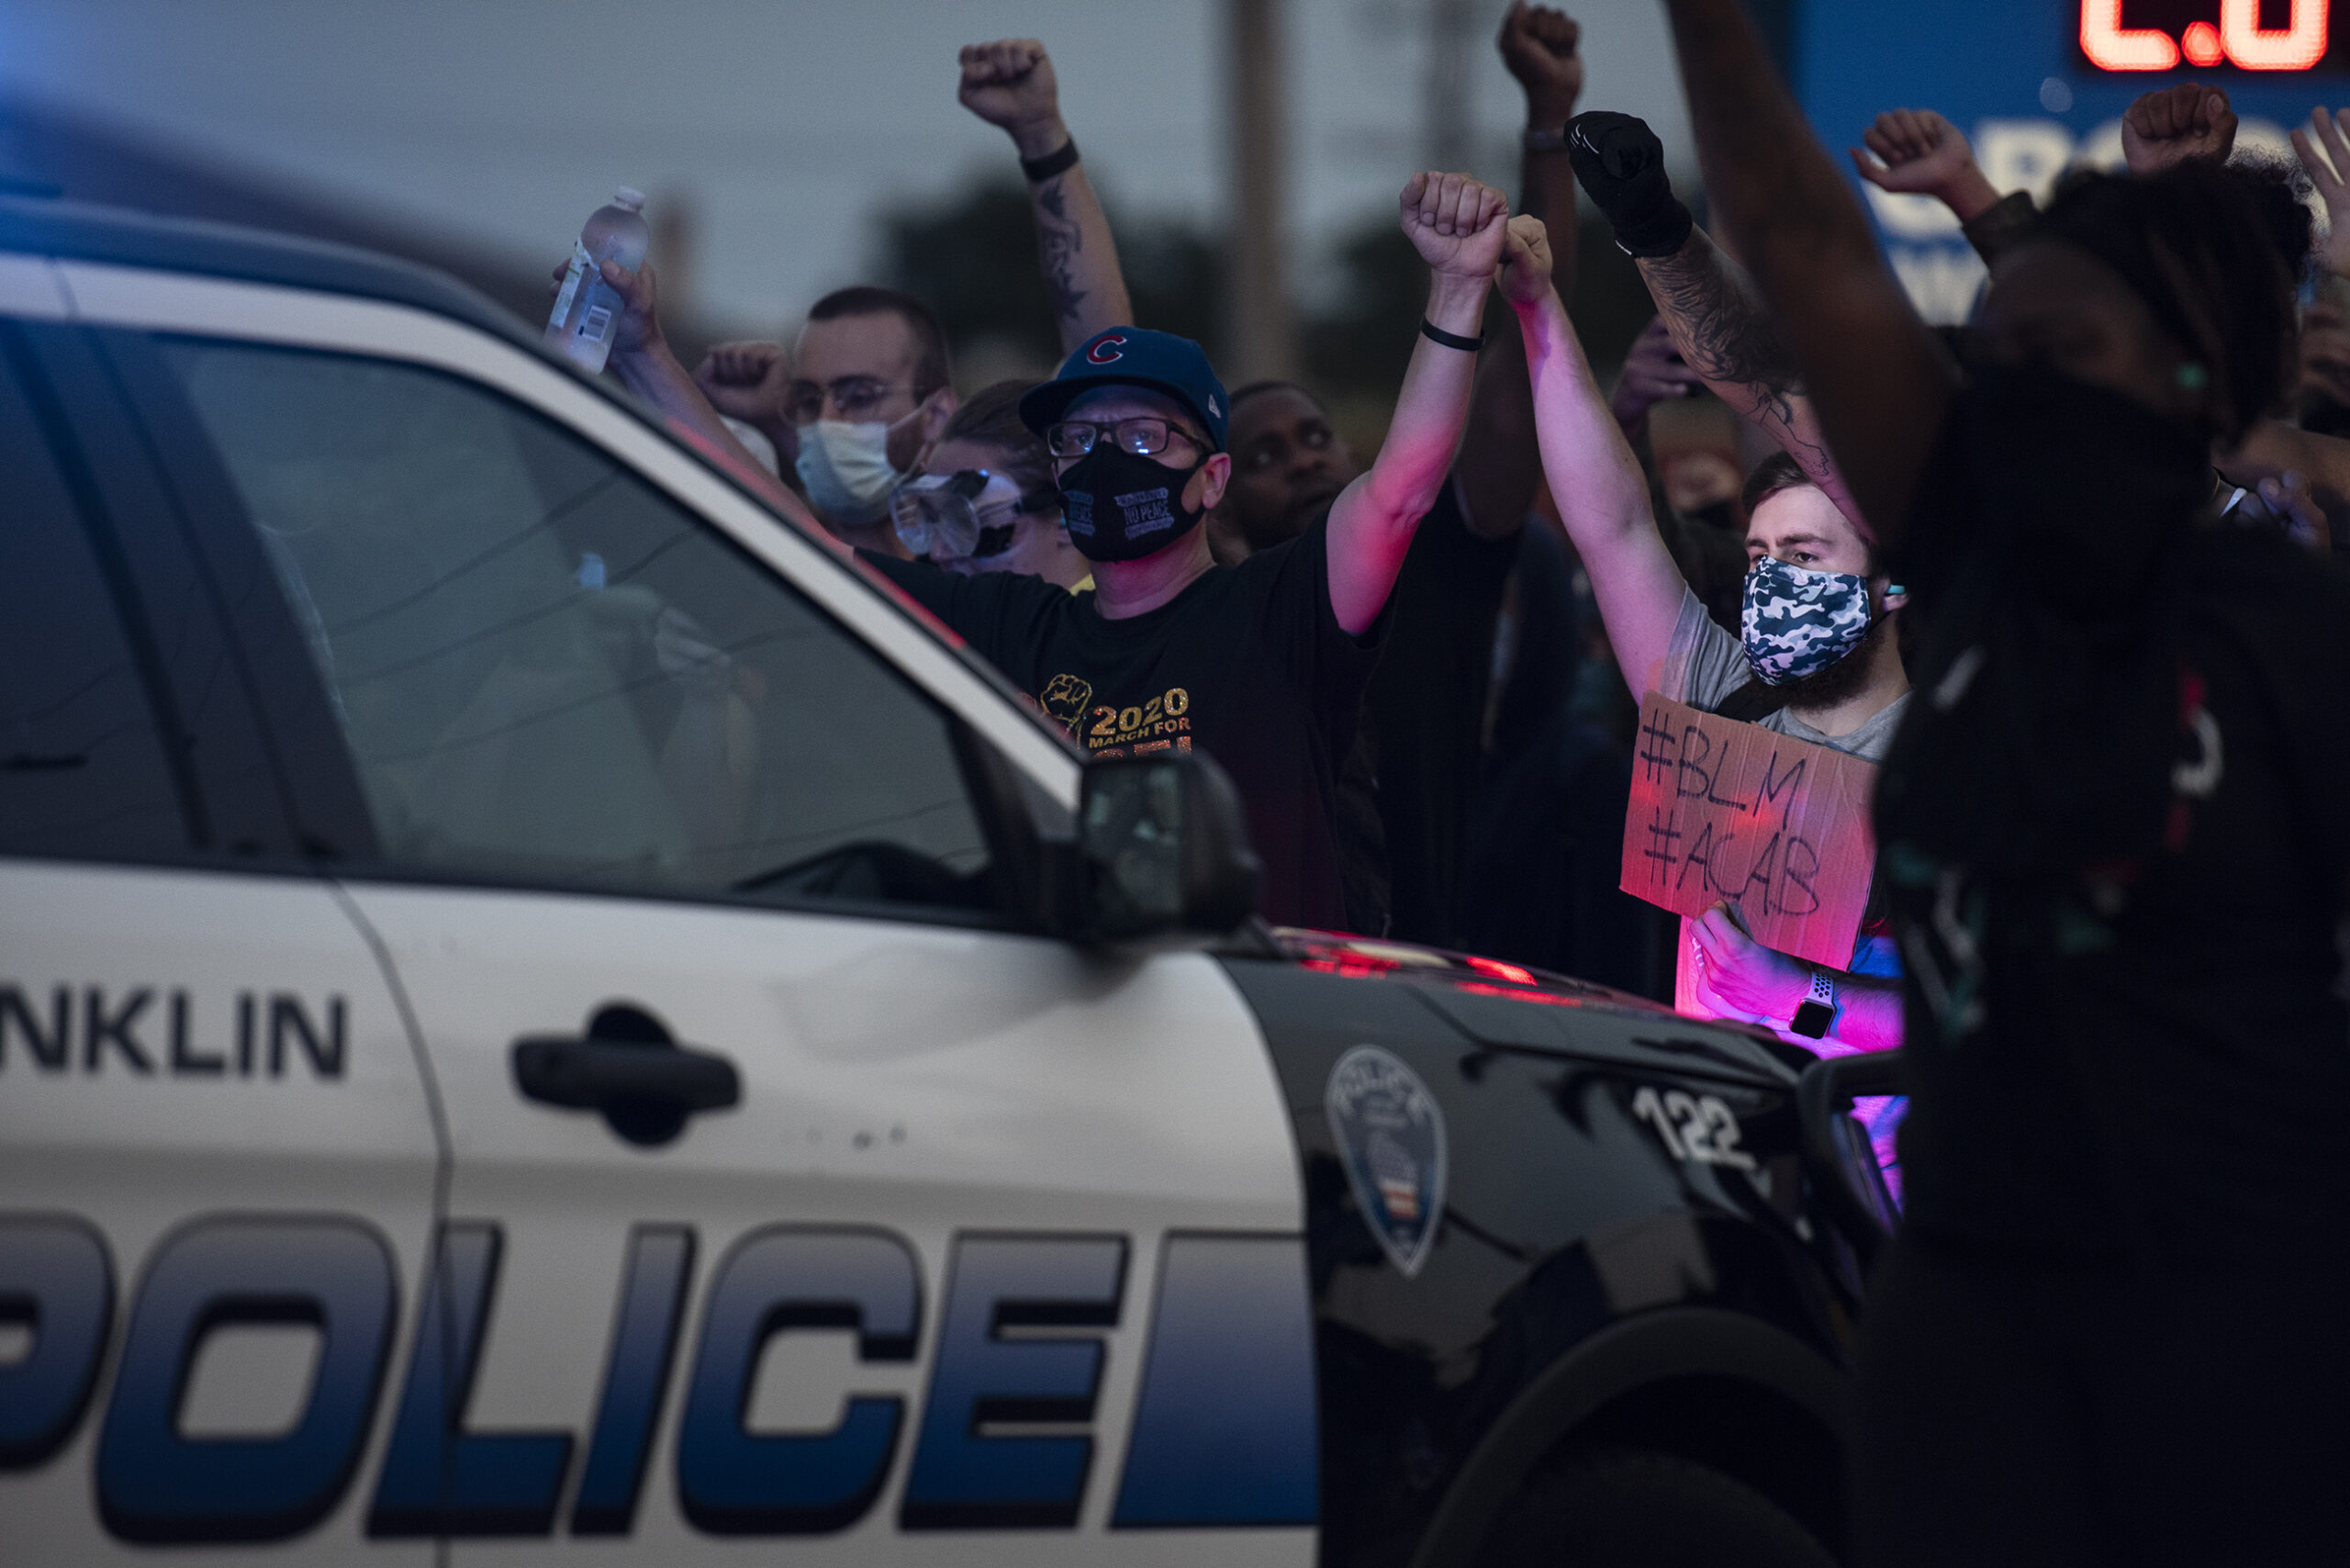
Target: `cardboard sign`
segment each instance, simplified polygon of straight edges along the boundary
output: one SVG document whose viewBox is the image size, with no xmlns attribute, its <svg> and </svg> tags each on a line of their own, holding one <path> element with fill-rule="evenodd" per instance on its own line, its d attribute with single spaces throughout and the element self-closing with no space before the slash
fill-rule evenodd
<svg viewBox="0 0 2350 1568">
<path fill-rule="evenodd" d="M 1622 857 L 1621 890 L 1674 913 L 1695 916 L 1725 901 L 1733 902 L 1756 942 L 1807 961 L 1840 969 L 1850 965 L 1875 859 L 1870 812 L 1876 766 L 1847 754 L 1697 710 L 1651 692 L 1643 699 Z"/>
</svg>

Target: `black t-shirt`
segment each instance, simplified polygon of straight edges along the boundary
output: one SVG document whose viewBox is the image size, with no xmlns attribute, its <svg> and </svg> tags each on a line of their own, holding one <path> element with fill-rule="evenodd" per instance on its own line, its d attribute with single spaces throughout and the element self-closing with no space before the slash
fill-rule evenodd
<svg viewBox="0 0 2350 1568">
<path fill-rule="evenodd" d="M 1264 865 L 1258 912 L 1273 923 L 1340 929 L 1347 925 L 1333 822 L 1338 767 L 1352 744 L 1365 681 L 1375 660 L 1384 617 L 1360 640 L 1337 626 L 1329 600 L 1326 512 L 1303 535 L 1233 566 L 1213 568 L 1164 606 L 1135 618 L 1104 620 L 1091 592 L 1074 594 L 1041 578 L 1003 572 L 967 577 L 861 551 L 860 554 L 965 639 L 1093 756 L 1140 755 L 1160 749 L 1203 749 L 1231 776 L 1247 808 L 1254 846 Z"/>
<path fill-rule="evenodd" d="M 1449 476 L 1435 505 L 1425 514 L 1397 577 L 1386 651 L 1369 686 L 1365 712 L 1373 741 L 1380 809 L 1392 888 L 1392 935 L 1408 940 L 1447 946 L 1454 943 L 1462 835 L 1482 759 L 1482 736 L 1492 678 L 1494 630 L 1505 581 L 1518 552 L 1517 537 L 1487 542 L 1470 532 L 1459 504 L 1458 481 Z"/>
<path fill-rule="evenodd" d="M 1908 1224 L 1927 1235 L 2048 1259 L 2158 1267 L 2350 1268 L 2350 1023 L 2338 939 L 2350 877 L 2344 779 L 2350 775 L 2350 578 L 2277 536 L 2241 528 L 2197 525 L 2147 554 L 2145 588 L 2085 617 L 2069 575 L 2042 569 L 2052 543 L 1966 505 L 1964 442 L 1946 442 L 1897 570 L 1930 633 L 1912 709 L 1879 785 L 1880 879 L 1892 885 L 1904 930 L 1913 1106 L 1901 1136 Z"/>
</svg>

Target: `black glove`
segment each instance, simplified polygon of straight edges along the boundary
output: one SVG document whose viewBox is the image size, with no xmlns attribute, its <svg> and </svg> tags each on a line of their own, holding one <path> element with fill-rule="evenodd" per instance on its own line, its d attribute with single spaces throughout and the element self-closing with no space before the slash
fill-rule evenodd
<svg viewBox="0 0 2350 1568">
<path fill-rule="evenodd" d="M 1676 252 L 1695 225 L 1688 208 L 1673 195 L 1663 163 L 1662 144 L 1647 124 L 1634 116 L 1594 110 L 1571 118 L 1566 128 L 1570 162 L 1582 187 L 1612 224 L 1620 249 L 1635 257 L 1660 257 Z"/>
</svg>

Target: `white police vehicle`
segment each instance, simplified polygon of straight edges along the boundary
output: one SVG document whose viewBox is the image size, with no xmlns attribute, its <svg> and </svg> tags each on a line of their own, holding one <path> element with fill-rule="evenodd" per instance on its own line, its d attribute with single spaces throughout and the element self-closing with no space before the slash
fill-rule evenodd
<svg viewBox="0 0 2350 1568">
<path fill-rule="evenodd" d="M 1835 1540 L 1844 1360 L 1873 1215 L 1834 1081 L 1789 1047 L 1508 966 L 1244 924 L 1249 870 L 1227 784 L 1188 756 L 1092 768 L 914 610 L 775 520 L 713 463 L 454 285 L 358 253 L 51 204 L 0 202 L 0 1561 L 721 1562 L 1438 1562 L 1602 1543 L 1608 1562 L 1700 1545 L 1757 1562 L 1815 1562 Z"/>
</svg>

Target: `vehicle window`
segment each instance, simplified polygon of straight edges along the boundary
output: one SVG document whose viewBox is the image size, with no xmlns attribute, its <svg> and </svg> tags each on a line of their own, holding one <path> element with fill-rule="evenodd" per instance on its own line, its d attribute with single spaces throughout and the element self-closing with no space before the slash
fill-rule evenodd
<svg viewBox="0 0 2350 1568">
<path fill-rule="evenodd" d="M 188 827 L 140 672 L 87 533 L 15 382 L 0 370 L 0 854 L 116 858 L 183 854 L 190 847 Z"/>
<path fill-rule="evenodd" d="M 275 568 L 344 729 L 385 855 L 396 867 L 628 889 L 986 907 L 988 856 L 944 713 L 858 642 L 705 524 L 571 432 L 481 387 L 420 368 L 374 360 L 206 342 L 162 343 Z"/>
</svg>

